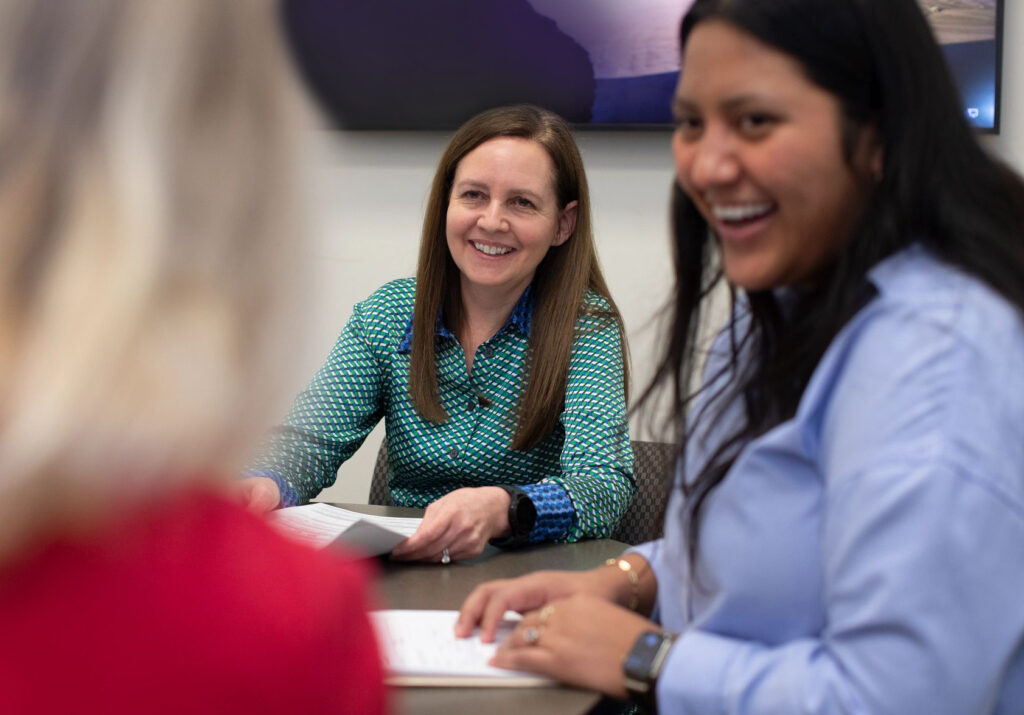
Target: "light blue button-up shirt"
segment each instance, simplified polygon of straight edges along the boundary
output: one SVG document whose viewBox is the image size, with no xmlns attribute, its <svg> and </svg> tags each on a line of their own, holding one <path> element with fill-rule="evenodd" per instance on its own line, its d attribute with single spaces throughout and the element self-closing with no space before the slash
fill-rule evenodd
<svg viewBox="0 0 1024 715">
<path fill-rule="evenodd" d="M 681 633 L 667 660 L 657 690 L 660 713 L 719 714 L 865 713 L 911 715 L 1024 714 L 1024 321 L 1016 310 L 983 284 L 937 261 L 918 246 L 877 265 L 869 275 L 879 294 L 840 331 L 811 378 L 795 416 L 747 445 L 705 507 L 696 586 L 688 577 L 681 491 L 675 489 L 668 508 L 665 538 L 637 548 L 651 563 L 659 583 L 656 616 L 667 629 Z M 707 425 L 691 440 L 684 472 L 689 479 L 741 415 L 735 408 L 718 425 Z M 725 353 L 716 349 L 706 374 L 713 376 Z"/>
</svg>

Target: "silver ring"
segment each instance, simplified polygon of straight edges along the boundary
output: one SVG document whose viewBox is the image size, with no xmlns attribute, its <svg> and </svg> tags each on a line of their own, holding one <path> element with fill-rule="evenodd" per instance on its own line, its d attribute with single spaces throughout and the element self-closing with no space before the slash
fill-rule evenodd
<svg viewBox="0 0 1024 715">
<path fill-rule="evenodd" d="M 533 646 L 539 642 L 540 638 L 540 629 L 531 626 L 526 628 L 523 633 L 523 639 L 525 644 Z"/>
<path fill-rule="evenodd" d="M 443 547 L 441 559 L 441 563 L 446 565 L 451 562 L 451 558 L 449 550 L 447 546 Z"/>
</svg>

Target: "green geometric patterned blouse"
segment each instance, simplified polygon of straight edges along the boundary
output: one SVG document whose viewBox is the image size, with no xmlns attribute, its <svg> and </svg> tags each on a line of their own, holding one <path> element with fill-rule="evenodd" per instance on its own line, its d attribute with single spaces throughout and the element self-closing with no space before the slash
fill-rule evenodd
<svg viewBox="0 0 1024 715">
<path fill-rule="evenodd" d="M 443 325 L 437 331 L 437 373 L 440 402 L 450 417 L 444 424 L 429 423 L 419 415 L 408 393 L 412 317 L 416 279 L 407 277 L 385 285 L 356 307 L 327 360 L 306 389 L 298 395 L 284 423 L 272 435 L 270 444 L 248 473 L 272 477 L 281 488 L 283 506 L 306 502 L 335 481 L 340 464 L 352 455 L 381 418 L 385 419 L 391 496 L 395 506 L 423 507 L 456 488 L 509 484 L 521 486 L 533 500 L 538 514 L 530 541 L 568 541 L 609 536 L 635 492 L 624 392 L 620 336 L 616 322 L 604 317 L 581 315 L 571 353 L 564 408 L 555 431 L 526 453 L 509 449 L 516 429 L 516 409 L 526 382 L 523 370 L 532 312 L 531 289 L 526 290 L 503 329 L 479 347 L 469 373 L 461 345 Z M 608 307 L 603 298 L 590 292 L 585 301 L 595 307 Z"/>
</svg>

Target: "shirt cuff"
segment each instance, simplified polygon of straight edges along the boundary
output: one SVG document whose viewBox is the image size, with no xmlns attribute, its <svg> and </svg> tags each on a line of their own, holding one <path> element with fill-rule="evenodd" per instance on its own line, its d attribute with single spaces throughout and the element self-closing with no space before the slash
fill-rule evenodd
<svg viewBox="0 0 1024 715">
<path fill-rule="evenodd" d="M 273 472 L 265 470 L 257 470 L 244 475 L 244 478 L 265 477 L 270 479 L 275 482 L 279 490 L 280 498 L 279 508 L 289 507 L 298 505 L 301 500 L 299 493 L 281 476 Z"/>
<path fill-rule="evenodd" d="M 554 541 L 564 537 L 572 524 L 575 513 L 572 501 L 565 490 L 556 483 L 522 485 L 520 487 L 533 502 L 537 515 L 535 524 L 529 535 L 529 543 L 534 543 Z"/>
<path fill-rule="evenodd" d="M 730 664 L 739 651 L 736 641 L 699 630 L 689 630 L 679 636 L 670 650 L 657 682 L 656 693 L 659 712 L 726 712 L 726 675 Z"/>
</svg>

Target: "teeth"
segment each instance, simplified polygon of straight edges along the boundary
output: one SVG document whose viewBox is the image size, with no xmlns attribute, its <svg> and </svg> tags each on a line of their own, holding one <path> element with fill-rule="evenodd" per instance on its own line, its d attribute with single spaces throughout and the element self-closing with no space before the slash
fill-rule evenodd
<svg viewBox="0 0 1024 715">
<path fill-rule="evenodd" d="M 730 206 L 712 206 L 712 212 L 716 219 L 723 221 L 742 221 L 763 215 L 773 208 L 773 203 L 761 203 L 759 204 L 738 205 Z"/>
<path fill-rule="evenodd" d="M 472 244 L 476 249 L 488 255 L 503 255 L 511 252 L 512 248 L 493 246 L 491 246 L 473 241 Z"/>
</svg>

